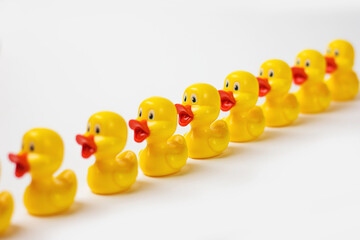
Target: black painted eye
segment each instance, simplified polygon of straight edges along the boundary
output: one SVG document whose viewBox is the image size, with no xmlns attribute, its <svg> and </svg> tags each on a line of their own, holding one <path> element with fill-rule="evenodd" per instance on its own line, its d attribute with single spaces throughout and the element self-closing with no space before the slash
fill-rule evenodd
<svg viewBox="0 0 360 240">
<path fill-rule="evenodd" d="M 95 125 L 95 133 L 98 134 L 100 133 L 100 127 L 97 123 L 97 125 Z"/>
<path fill-rule="evenodd" d="M 268 75 L 269 77 L 273 77 L 274 75 L 274 71 L 271 69 L 270 68 Z"/>
<path fill-rule="evenodd" d="M 300 58 L 297 58 L 296 63 L 296 65 L 300 65 Z"/>
<path fill-rule="evenodd" d="M 239 83 L 237 82 L 235 82 L 233 89 L 234 87 L 234 91 L 238 91 L 239 89 Z"/>
<path fill-rule="evenodd" d="M 87 132 L 90 132 L 90 126 L 91 128 L 90 122 L 87 127 Z"/>
<path fill-rule="evenodd" d="M 261 67 L 259 75 L 262 76 L 263 74 L 263 69 Z"/>
<path fill-rule="evenodd" d="M 196 103 L 197 102 L 197 98 L 195 94 L 192 94 L 191 99 L 191 100 L 192 103 Z"/>
<path fill-rule="evenodd" d="M 184 98 L 184 102 L 188 101 L 187 100 L 187 93 L 185 93 Z"/>
<path fill-rule="evenodd" d="M 141 117 L 142 115 L 142 109 L 140 108 L 138 116 Z"/>
<path fill-rule="evenodd" d="M 308 67 L 310 66 L 310 60 L 308 58 L 305 62 L 305 66 Z"/>
<path fill-rule="evenodd" d="M 155 119 L 154 118 L 154 111 L 152 110 L 150 110 L 148 115 L 148 119 L 151 120 Z"/>
<path fill-rule="evenodd" d="M 34 143 L 30 143 L 29 149 L 32 153 L 33 152 L 35 148 Z"/>
<path fill-rule="evenodd" d="M 334 52 L 335 56 L 338 56 L 339 54 L 339 50 L 337 48 Z"/>
<path fill-rule="evenodd" d="M 226 78 L 226 82 L 225 86 L 226 88 L 229 87 L 229 80 L 227 79 Z"/>
</svg>

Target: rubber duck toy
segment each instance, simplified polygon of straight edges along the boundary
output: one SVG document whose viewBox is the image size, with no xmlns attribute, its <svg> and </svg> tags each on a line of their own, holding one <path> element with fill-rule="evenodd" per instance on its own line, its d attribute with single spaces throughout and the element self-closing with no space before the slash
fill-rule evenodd
<svg viewBox="0 0 360 240">
<path fill-rule="evenodd" d="M 10 161 L 16 164 L 15 175 L 20 178 L 29 171 L 32 178 L 30 185 L 26 188 L 24 196 L 24 203 L 29 213 L 33 215 L 37 215 L 41 216 L 57 214 L 66 210 L 71 206 L 74 200 L 77 188 L 77 181 L 75 173 L 70 170 L 65 170 L 56 177 L 52 176 L 60 167 L 63 159 L 64 147 L 61 137 L 55 132 L 49 129 L 41 128 L 37 128 L 29 131 L 23 136 L 22 149 L 18 154 L 9 154 Z"/>
<path fill-rule="evenodd" d="M 191 123 L 191 130 L 184 136 L 188 145 L 190 158 L 199 159 L 203 159 L 216 156 L 222 153 L 228 146 L 230 138 L 229 128 L 227 124 L 224 120 L 215 120 L 219 117 L 221 102 L 220 96 L 216 88 L 208 84 L 202 83 L 190 85 L 184 92 L 182 104 L 176 104 L 177 111 L 179 116 L 179 126 L 186 126 Z"/>
<path fill-rule="evenodd" d="M 119 115 L 113 112 L 103 111 L 94 114 L 89 118 L 85 135 L 76 135 L 76 142 L 82 146 L 82 158 L 88 158 L 93 155 L 95 156 L 95 163 L 88 168 L 87 181 L 92 193 L 104 195 L 119 193 L 128 189 L 135 183 L 138 172 L 138 166 L 136 154 L 131 151 L 120 152 L 124 149 L 127 139 L 127 125 L 124 119 Z"/>
<path fill-rule="evenodd" d="M 324 81 L 325 75 L 326 64 L 325 59 L 321 53 L 317 51 L 313 50 L 304 50 L 297 55 L 294 68 L 292 66 L 293 80 L 296 85 L 300 85 L 300 90 L 295 94 L 299 102 L 300 108 L 300 113 L 316 113 L 324 111 L 329 106 L 331 99 L 330 92 L 327 86 Z"/>
<path fill-rule="evenodd" d="M 12 196 L 9 192 L 1 192 L 0 195 L 0 235 L 5 233 L 10 224 L 11 219 L 13 212 L 14 206 L 14 202 Z"/>
<path fill-rule="evenodd" d="M 221 111 L 230 111 L 230 114 L 224 119 L 229 126 L 230 136 L 230 142 L 247 142 L 255 139 L 263 133 L 265 126 L 265 118 L 262 109 L 256 105 L 259 94 L 259 85 L 255 76 L 250 73 L 243 71 L 237 71 L 228 75 L 225 80 L 223 90 L 219 90 L 221 101 Z"/>
<path fill-rule="evenodd" d="M 348 42 L 344 40 L 335 40 L 330 43 L 326 52 L 325 57 L 327 65 L 326 70 L 327 73 L 331 74 L 327 82 L 326 82 L 331 93 L 332 100 L 339 101 L 345 101 L 353 99 L 357 95 L 359 88 L 359 80 L 356 74 L 353 70 L 354 60 L 354 50 L 352 45 Z"/>
<path fill-rule="evenodd" d="M 258 79 L 259 85 L 259 97 L 267 96 L 265 102 L 262 106 L 263 111 L 265 116 L 266 126 L 271 127 L 278 127 L 290 125 L 293 121 L 297 119 L 299 112 L 299 104 L 294 94 L 289 93 L 292 81 L 292 71 L 288 64 L 281 60 L 273 59 L 265 62 L 261 65 Z"/>
<path fill-rule="evenodd" d="M 186 163 L 188 156 L 188 151 L 185 139 L 180 135 L 174 135 L 177 127 L 177 116 L 176 109 L 173 103 L 166 98 L 158 97 L 150 97 L 142 102 L 139 107 L 137 119 L 130 120 L 129 123 L 130 128 L 134 130 L 134 140 L 139 143 L 146 139 L 147 143 L 146 148 L 140 151 L 139 158 L 140 167 L 145 175 L 153 177 L 165 176 L 178 172 Z"/>
</svg>

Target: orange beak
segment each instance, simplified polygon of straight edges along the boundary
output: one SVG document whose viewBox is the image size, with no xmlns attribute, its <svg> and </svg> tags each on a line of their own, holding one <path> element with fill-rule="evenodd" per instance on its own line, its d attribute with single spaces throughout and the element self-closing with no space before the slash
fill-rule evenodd
<svg viewBox="0 0 360 240">
<path fill-rule="evenodd" d="M 82 157 L 84 158 L 88 158 L 95 153 L 96 153 L 97 149 L 96 143 L 95 143 L 93 135 L 86 136 L 82 135 L 77 135 L 76 138 L 77 143 L 81 145 L 82 147 Z"/>
<path fill-rule="evenodd" d="M 307 79 L 308 77 L 304 69 L 305 68 L 300 67 L 296 67 L 296 66 L 291 68 L 293 77 L 293 80 L 296 85 L 300 85 L 304 83 Z"/>
<path fill-rule="evenodd" d="M 335 58 L 333 57 L 325 57 L 326 63 L 326 73 L 330 73 L 334 72 L 337 68 L 337 63 L 336 65 Z"/>
<path fill-rule="evenodd" d="M 11 152 L 8 156 L 11 162 L 15 163 L 16 165 L 15 172 L 15 176 L 17 177 L 21 177 L 30 170 L 30 166 L 28 162 L 27 155 L 26 153 L 22 154 L 11 154 Z"/>
<path fill-rule="evenodd" d="M 221 100 L 221 110 L 224 111 L 229 111 L 234 105 L 235 107 L 236 101 L 233 95 L 233 92 L 231 91 L 218 90 Z"/>
<path fill-rule="evenodd" d="M 191 109 L 191 105 L 189 105 L 175 104 L 177 111 L 177 112 L 179 116 L 179 125 L 182 126 L 186 126 L 192 121 L 194 117 L 193 113 Z"/>
<path fill-rule="evenodd" d="M 271 89 L 271 87 L 269 83 L 267 78 L 263 78 L 257 77 L 257 79 L 259 83 L 259 96 L 262 97 L 266 95 Z"/>
<path fill-rule="evenodd" d="M 140 121 L 136 120 L 130 120 L 129 122 L 129 126 L 133 131 L 134 129 L 134 140 L 139 143 L 145 140 L 150 135 L 150 131 L 147 124 L 147 121 L 145 120 Z"/>
</svg>

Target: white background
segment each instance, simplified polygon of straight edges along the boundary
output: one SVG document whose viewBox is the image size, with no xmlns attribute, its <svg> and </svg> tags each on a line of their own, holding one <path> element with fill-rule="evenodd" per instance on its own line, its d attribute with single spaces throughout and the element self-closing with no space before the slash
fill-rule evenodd
<svg viewBox="0 0 360 240">
<path fill-rule="evenodd" d="M 222 156 L 208 160 L 190 160 L 181 173 L 167 178 L 149 178 L 139 174 L 138 180 L 128 193 L 111 196 L 98 196 L 91 193 L 86 182 L 87 168 L 95 161 L 81 159 L 81 147 L 76 144 L 74 135 L 85 132 L 88 117 L 97 111 L 110 110 L 119 113 L 127 120 L 135 118 L 140 102 L 149 96 L 163 96 L 180 103 L 185 88 L 192 83 L 207 82 L 220 89 L 227 74 L 236 70 L 246 70 L 256 75 L 261 62 L 271 58 L 280 58 L 293 65 L 296 54 L 303 49 L 312 48 L 324 52 L 328 43 L 335 38 L 346 38 L 358 49 L 356 59 L 360 59 L 360 7 L 358 1 L 299 1 L 293 2 L 282 0 L 240 2 L 236 1 L 198 1 L 140 0 L 136 1 L 34 0 L 0 0 L 0 156 L 2 167 L 0 189 L 11 191 L 16 201 L 16 207 L 11 227 L 5 237 L 16 239 L 97 239 L 101 237 L 115 239 L 284 239 L 288 240 L 307 239 L 360 239 L 360 95 L 353 102 L 333 103 L 326 113 L 315 115 L 301 115 L 292 127 L 269 129 L 255 142 L 243 144 L 231 144 Z M 18 180 L 14 175 L 14 166 L 7 159 L 7 153 L 19 151 L 23 134 L 33 127 L 48 127 L 60 133 L 64 140 L 66 153 L 61 170 L 69 168 L 76 172 L 79 184 L 76 200 L 70 211 L 59 216 L 42 218 L 28 215 L 22 203 L 22 195 L 30 180 L 29 174 Z M 129 132 L 129 137 L 126 149 L 137 152 L 146 145 L 133 142 L 133 132 Z M 178 128 L 177 133 L 184 133 L 189 128 Z M 354 67 L 360 72 L 360 60 Z"/>
</svg>

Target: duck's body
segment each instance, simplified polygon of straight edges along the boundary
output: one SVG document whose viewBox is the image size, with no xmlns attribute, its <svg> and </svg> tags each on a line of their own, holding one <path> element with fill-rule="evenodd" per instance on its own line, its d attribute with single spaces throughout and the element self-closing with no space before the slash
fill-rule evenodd
<svg viewBox="0 0 360 240">
<path fill-rule="evenodd" d="M 71 205 L 73 203 L 77 188 L 77 184 L 76 177 L 73 171 L 69 170 L 64 170 L 59 176 L 55 177 L 50 176 L 48 177 L 43 177 L 40 179 L 32 179 L 32 181 L 25 191 L 24 198 L 24 203 L 30 214 L 35 215 L 51 215 L 62 212 L 68 209 Z"/>
<path fill-rule="evenodd" d="M 125 120 L 118 114 L 111 112 L 99 112 L 90 117 L 88 124 L 88 131 L 83 135 L 77 135 L 76 139 L 79 144 L 83 146 L 82 155 L 85 158 L 89 158 L 93 153 L 96 159 L 94 164 L 88 168 L 87 182 L 90 188 L 95 194 L 113 194 L 122 192 L 130 188 L 135 183 L 138 172 L 137 158 L 134 152 L 128 151 L 119 154 L 123 149 L 125 145 L 127 137 L 127 128 Z"/>
<path fill-rule="evenodd" d="M 225 81 L 223 90 L 219 90 L 221 98 L 221 110 L 226 111 L 230 110 L 230 114 L 226 117 L 224 119 L 229 127 L 230 135 L 230 142 L 245 142 L 254 140 L 264 132 L 265 124 L 265 118 L 262 109 L 256 105 L 259 92 L 259 85 L 257 79 L 250 73 L 243 71 L 237 71 L 228 75 Z"/>
<path fill-rule="evenodd" d="M 33 129 L 26 133 L 23 138 L 23 148 L 19 154 L 9 154 L 10 160 L 16 164 L 16 169 L 15 173 L 18 178 L 29 172 L 32 177 L 30 185 L 26 188 L 24 196 L 24 203 L 27 209 L 30 214 L 43 216 L 56 214 L 64 211 L 70 207 L 74 200 L 77 188 L 77 182 L 76 177 L 73 171 L 69 170 L 64 171 L 56 177 L 52 176 L 60 166 L 63 159 L 63 143 L 61 137 L 55 132 L 48 129 L 39 128 Z"/>
<path fill-rule="evenodd" d="M 284 95 L 285 96 L 280 96 L 272 98 L 273 97 L 267 97 L 266 102 L 262 105 L 262 109 L 264 113 L 266 121 L 266 126 L 271 127 L 278 127 L 290 125 L 294 121 L 297 119 L 299 112 L 299 105 L 297 100 L 294 94 L 289 93 Z"/>
<path fill-rule="evenodd" d="M 331 99 L 330 91 L 324 81 L 326 65 L 325 59 L 320 52 L 313 50 L 304 50 L 297 55 L 295 66 L 292 68 L 294 81 L 295 84 L 300 85 L 300 90 L 295 94 L 299 102 L 300 108 L 300 113 L 316 113 L 324 111 L 329 106 Z"/>
<path fill-rule="evenodd" d="M 174 135 L 167 141 L 158 142 L 154 143 L 148 143 L 145 149 L 142 150 L 139 155 L 141 168 L 145 175 L 150 176 L 164 176 L 172 174 L 178 172 L 186 163 L 187 157 L 188 159 L 187 146 L 184 137 L 179 135 Z"/>
<path fill-rule="evenodd" d="M 173 135 L 175 132 L 177 124 L 177 119 L 176 109 L 173 103 L 165 98 L 157 97 L 152 97 L 143 101 L 140 105 L 138 118 L 129 122 L 130 127 L 135 131 L 134 138 L 136 142 L 141 142 L 147 139 L 147 144 L 145 148 L 139 152 L 139 161 L 140 167 L 145 175 L 154 177 L 170 175 L 179 171 L 186 163 L 188 156 L 188 149 L 184 137 L 180 135 Z"/>
<path fill-rule="evenodd" d="M 330 76 L 326 83 L 331 93 L 332 99 L 332 100 L 337 101 L 346 101 L 354 99 L 357 94 L 358 94 L 359 88 L 359 80 L 356 73 L 351 69 L 342 69 L 340 68 Z"/>
<path fill-rule="evenodd" d="M 191 129 L 185 136 L 189 151 L 189 157 L 196 159 L 210 158 L 220 154 L 226 149 L 229 143 L 230 137 L 229 129 L 227 123 L 223 120 L 216 120 L 219 114 L 221 101 L 218 91 L 212 85 L 200 83 L 201 84 L 195 84 L 189 87 L 185 90 L 183 104 L 176 104 L 177 109 L 179 116 L 179 125 L 184 126 L 191 124 Z"/>
<path fill-rule="evenodd" d="M 322 112 L 326 110 L 330 104 L 331 100 L 331 95 L 329 90 L 327 86 L 324 82 L 318 82 L 316 83 L 304 83 L 296 94 L 297 99 L 299 100 L 300 108 L 300 112 L 303 113 L 317 113 Z"/>
<path fill-rule="evenodd" d="M 327 73 L 331 73 L 330 77 L 326 83 L 331 93 L 332 100 L 337 101 L 345 101 L 353 99 L 357 94 L 359 90 L 359 80 L 356 74 L 353 70 L 354 60 L 354 50 L 351 44 L 344 40 L 335 40 L 329 44 L 327 52 L 325 57 L 327 64 Z"/>
<path fill-rule="evenodd" d="M 14 207 L 14 202 L 12 197 L 10 193 L 8 192 L 1 192 L 0 195 L 0 234 L 2 234 L 6 231 L 10 224 L 11 219 Z"/>
<path fill-rule="evenodd" d="M 258 77 L 259 85 L 260 86 L 259 93 L 260 96 L 266 96 L 265 103 L 261 106 L 265 116 L 266 126 L 271 127 L 278 127 L 290 125 L 291 123 L 297 119 L 299 112 L 299 104 L 297 99 L 295 95 L 287 92 L 290 90 L 292 79 L 292 75 L 290 67 L 284 62 L 280 60 L 270 60 L 262 64 L 260 71 L 260 77 Z"/>
</svg>

